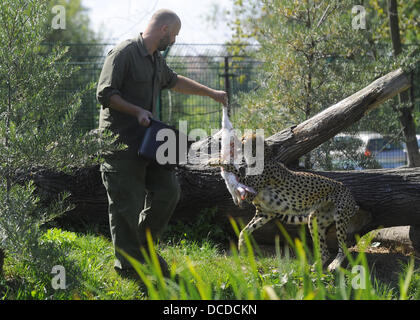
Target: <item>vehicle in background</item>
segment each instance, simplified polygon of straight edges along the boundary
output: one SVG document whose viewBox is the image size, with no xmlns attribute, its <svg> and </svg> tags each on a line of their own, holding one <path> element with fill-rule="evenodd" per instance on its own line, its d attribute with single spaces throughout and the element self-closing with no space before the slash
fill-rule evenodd
<svg viewBox="0 0 420 320">
<path fill-rule="evenodd" d="M 360 132 L 356 134 L 338 134 L 333 139 L 333 144 L 336 149 L 330 153 L 334 166 L 346 170 L 360 170 L 370 168 L 395 168 L 403 166 L 407 163 L 407 157 L 405 152 L 403 143 L 388 136 L 384 136 L 375 132 Z"/>
</svg>

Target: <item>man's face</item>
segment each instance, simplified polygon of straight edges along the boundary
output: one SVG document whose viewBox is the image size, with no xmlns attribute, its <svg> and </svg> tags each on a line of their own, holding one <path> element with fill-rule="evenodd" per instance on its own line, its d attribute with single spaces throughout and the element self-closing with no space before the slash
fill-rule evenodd
<svg viewBox="0 0 420 320">
<path fill-rule="evenodd" d="M 175 25 L 171 27 L 168 27 L 166 32 L 159 42 L 158 49 L 159 51 L 163 51 L 167 49 L 167 48 L 175 43 L 176 39 L 176 37 L 178 34 L 181 26 L 179 25 Z"/>
</svg>

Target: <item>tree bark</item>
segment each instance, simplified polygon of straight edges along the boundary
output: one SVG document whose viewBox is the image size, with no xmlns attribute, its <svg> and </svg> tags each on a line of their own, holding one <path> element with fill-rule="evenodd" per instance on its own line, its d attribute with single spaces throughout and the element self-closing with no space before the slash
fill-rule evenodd
<svg viewBox="0 0 420 320">
<path fill-rule="evenodd" d="M 404 91 L 399 94 L 399 102 L 401 106 L 398 109 L 400 122 L 402 126 L 406 142 L 408 166 L 411 167 L 420 167 L 420 157 L 419 148 L 416 136 L 415 122 L 412 114 L 414 110 L 414 98 L 408 94 L 408 91 Z M 388 10 L 390 31 L 393 48 L 393 53 L 396 58 L 402 51 L 398 15 L 398 6 L 396 0 L 388 0 Z M 420 251 L 420 229 L 419 225 L 411 225 L 410 230 L 410 237 L 414 247 L 418 254 Z"/>
<path fill-rule="evenodd" d="M 414 119 L 412 113 L 414 109 L 414 104 L 411 100 L 408 91 L 404 91 L 399 94 L 399 101 L 400 107 L 396 108 L 399 113 L 399 118 L 404 134 L 407 146 L 408 164 L 409 167 L 420 167 L 420 157 L 419 148 L 416 137 L 416 131 Z M 402 50 L 399 25 L 398 16 L 398 8 L 396 0 L 388 0 L 388 8 L 390 32 L 393 48 L 393 53 L 395 57 L 401 54 Z"/>
<path fill-rule="evenodd" d="M 361 209 L 357 215 L 351 220 L 349 240 L 353 239 L 352 235 L 357 234 L 361 235 L 381 227 L 403 226 L 407 225 L 420 226 L 420 168 L 403 168 L 401 169 L 386 169 L 357 171 L 313 172 L 321 175 L 340 181 L 350 189 Z M 241 208 L 235 206 L 217 169 L 208 169 L 201 167 L 186 167 L 177 168 L 177 173 L 182 189 L 182 196 L 173 216 L 172 220 L 193 221 L 203 209 L 217 207 L 216 223 L 228 224 L 228 217 L 232 217 L 245 224 L 255 215 L 255 208 L 248 204 Z M 83 221 L 87 223 L 104 224 L 108 223 L 106 192 L 102 184 L 98 167 L 91 167 L 77 171 L 73 176 L 49 172 L 33 173 L 33 178 L 40 192 L 44 195 L 52 196 L 64 191 L 70 191 L 71 195 L 69 200 L 75 205 L 74 209 L 65 216 L 72 221 Z M 276 235 L 280 235 L 279 229 L 275 223 L 269 223 L 253 234 L 257 242 L 272 244 Z M 419 230 L 413 228 L 410 237 L 419 249 Z M 293 236 L 297 236 L 299 228 L 294 226 L 285 226 L 287 231 Z M 329 237 L 329 245 L 334 247 L 334 228 L 332 228 Z"/>
<path fill-rule="evenodd" d="M 420 170 L 413 168 L 397 170 L 370 170 L 351 172 L 317 172 L 342 182 L 349 187 L 361 209 L 351 222 L 351 232 L 363 234 L 380 226 L 420 225 Z M 410 78 L 400 69 L 379 78 L 365 88 L 300 124 L 284 130 L 266 139 L 268 146 L 274 152 L 276 160 L 289 164 L 321 144 L 363 117 L 367 112 L 410 86 Z M 217 169 L 208 167 L 202 164 L 188 164 L 176 168 L 182 191 L 181 199 L 172 218 L 190 221 L 196 217 L 202 209 L 218 207 L 217 219 L 221 222 L 227 222 L 228 215 L 247 223 L 256 212 L 250 204 L 241 209 L 235 206 Z M 34 172 L 31 176 L 41 194 L 49 195 L 68 190 L 71 194 L 70 200 L 77 206 L 68 216 L 75 218 L 82 218 L 89 221 L 108 223 L 107 198 L 100 176 L 98 167 L 78 169 L 73 176 L 58 173 Z M 275 223 L 270 223 L 254 233 L 255 240 L 262 242 L 273 242 L 274 236 L 280 233 Z M 296 234 L 296 228 L 286 227 L 291 234 Z"/>
</svg>

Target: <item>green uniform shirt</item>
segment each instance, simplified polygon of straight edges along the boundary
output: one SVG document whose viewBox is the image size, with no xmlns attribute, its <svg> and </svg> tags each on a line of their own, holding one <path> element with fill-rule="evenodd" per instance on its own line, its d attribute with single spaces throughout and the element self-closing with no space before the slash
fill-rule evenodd
<svg viewBox="0 0 420 320">
<path fill-rule="evenodd" d="M 148 53 L 143 41 L 142 33 L 136 38 L 124 41 L 111 50 L 106 57 L 100 76 L 97 89 L 97 98 L 101 105 L 99 124 L 99 129 L 107 129 L 119 135 L 118 142 L 128 145 L 127 153 L 133 156 L 136 154 L 146 128 L 141 126 L 135 117 L 119 112 L 109 107 L 111 95 L 117 94 L 127 101 L 152 112 L 155 117 L 155 109 L 159 92 L 162 89 L 175 87 L 177 79 L 177 74 L 168 67 L 163 57 L 158 51 L 154 52 L 153 57 Z"/>
</svg>

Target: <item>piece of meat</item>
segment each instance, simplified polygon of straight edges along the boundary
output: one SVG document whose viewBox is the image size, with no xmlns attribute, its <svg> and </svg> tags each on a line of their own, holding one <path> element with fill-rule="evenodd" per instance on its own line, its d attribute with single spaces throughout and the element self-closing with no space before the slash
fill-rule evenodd
<svg viewBox="0 0 420 320">
<path fill-rule="evenodd" d="M 220 155 L 221 162 L 229 163 L 233 162 L 237 170 L 239 167 L 237 163 L 239 159 L 235 158 L 241 155 L 241 143 L 235 133 L 232 125 L 230 121 L 228 115 L 227 108 L 228 107 L 224 106 L 222 116 L 221 143 L 221 157 Z M 235 174 L 225 171 L 222 167 L 221 174 L 226 184 L 227 188 L 231 195 L 233 200 L 236 205 L 240 206 L 242 201 L 246 199 L 247 193 L 256 193 L 254 189 L 239 183 L 238 179 Z"/>
</svg>

